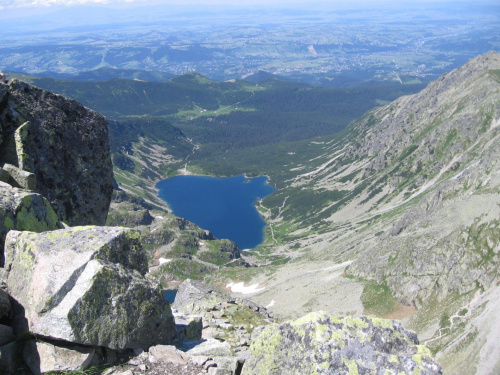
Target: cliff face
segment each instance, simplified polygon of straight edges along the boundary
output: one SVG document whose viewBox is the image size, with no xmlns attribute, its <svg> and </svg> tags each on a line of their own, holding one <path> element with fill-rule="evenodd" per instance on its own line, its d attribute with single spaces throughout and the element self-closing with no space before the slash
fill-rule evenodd
<svg viewBox="0 0 500 375">
<path fill-rule="evenodd" d="M 59 219 L 69 225 L 105 224 L 113 187 L 112 182 L 112 167 L 109 149 L 107 124 L 104 117 L 76 102 L 37 88 L 16 80 L 12 80 L 7 83 L 0 82 L 0 146 L 2 151 L 0 155 L 0 166 L 10 164 L 25 172 L 33 173 L 36 184 L 31 189 L 47 198 L 58 215 Z"/>
</svg>

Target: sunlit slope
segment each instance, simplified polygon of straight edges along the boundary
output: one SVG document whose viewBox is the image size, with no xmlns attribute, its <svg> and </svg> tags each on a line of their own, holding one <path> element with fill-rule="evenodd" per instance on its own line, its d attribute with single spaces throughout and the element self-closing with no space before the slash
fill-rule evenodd
<svg viewBox="0 0 500 375">
<path fill-rule="evenodd" d="M 322 154 L 294 168 L 296 174 L 288 179 L 288 187 L 261 202 L 270 223 L 267 246 L 260 250 L 291 261 L 270 278 L 254 278 L 269 288 L 254 298 L 263 302 L 273 298 L 273 291 L 284 287 L 295 292 L 298 302 L 294 309 L 302 311 L 318 305 L 343 313 L 360 312 L 353 300 L 362 301 L 365 313 L 405 318 L 436 353 L 449 373 L 469 374 L 494 372 L 498 361 L 490 355 L 500 349 L 492 335 L 500 324 L 495 312 L 498 294 L 500 219 L 500 54 L 492 52 L 472 60 L 464 66 L 443 76 L 418 94 L 400 98 L 389 105 L 371 110 L 340 135 L 317 145 Z M 284 302 L 276 299 L 274 310 L 293 315 Z M 359 292 L 356 285 L 362 285 L 363 293 Z"/>
<path fill-rule="evenodd" d="M 318 156 L 294 166 L 288 175 L 287 188 L 263 201 L 263 205 L 270 208 L 270 219 L 283 221 L 297 230 L 289 232 L 289 236 L 296 235 L 302 247 L 307 246 L 307 236 L 298 236 L 300 231 L 311 232 L 310 238 L 323 238 L 320 232 L 333 232 L 338 235 L 350 230 L 337 230 L 338 226 L 362 228 L 358 223 L 376 219 L 388 219 L 407 209 L 446 184 L 457 184 L 481 165 L 481 155 L 489 155 L 496 152 L 494 140 L 497 133 L 499 73 L 497 67 L 499 58 L 497 53 L 491 53 L 475 59 L 465 66 L 442 77 L 417 94 L 400 98 L 387 106 L 375 108 L 353 123 L 342 134 L 315 144 Z"/>
</svg>

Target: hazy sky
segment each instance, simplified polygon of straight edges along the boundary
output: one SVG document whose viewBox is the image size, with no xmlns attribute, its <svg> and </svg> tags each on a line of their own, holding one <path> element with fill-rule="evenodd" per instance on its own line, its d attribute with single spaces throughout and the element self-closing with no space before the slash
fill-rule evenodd
<svg viewBox="0 0 500 375">
<path fill-rule="evenodd" d="M 0 7 L 6 8 L 25 7 L 34 7 L 39 6 L 39 7 L 62 6 L 88 4 L 105 4 L 109 5 L 118 4 L 138 4 L 136 5 L 159 4 L 163 3 L 168 4 L 187 4 L 192 3 L 209 4 L 252 4 L 283 3 L 289 3 L 300 2 L 292 0 L 290 1 L 268 0 L 240 0 L 236 3 L 232 0 L 152 0 L 0 0 Z"/>
<path fill-rule="evenodd" d="M 118 9 L 125 11 L 129 9 L 151 5 L 165 5 L 164 9 L 174 9 L 166 6 L 181 8 L 185 11 L 205 9 L 219 5 L 219 11 L 227 6 L 233 9 L 248 6 L 305 9 L 333 9 L 337 10 L 344 9 L 383 8 L 420 7 L 429 4 L 467 2 L 466 0 L 0 0 L 0 35 L 2 30 L 1 23 L 12 22 L 18 19 L 32 19 L 37 16 L 41 20 L 43 15 L 50 14 L 60 9 L 65 9 L 70 12 L 74 11 L 76 17 L 81 12 L 77 6 L 83 6 L 87 11 L 91 7 L 102 6 L 111 11 Z M 475 0 L 474 4 L 479 6 L 488 4 L 497 5 L 498 0 Z M 195 9 L 192 4 L 200 4 Z"/>
<path fill-rule="evenodd" d="M 0 0 L 0 9 L 4 9 L 22 7 L 41 7 L 62 6 L 86 4 L 105 4 L 109 5 L 120 4 L 139 5 L 152 4 L 180 4 L 184 5 L 192 3 L 196 3 L 208 5 L 213 4 L 229 4 L 236 5 L 259 4 L 296 4 L 301 3 L 305 4 L 313 2 L 327 2 L 314 0 L 310 1 L 300 0 L 239 0 L 236 2 L 233 0 L 149 0 Z M 343 0 L 331 0 L 326 3 L 350 3 L 357 2 L 374 3 L 405 2 L 419 3 L 432 2 L 443 2 L 452 0 L 401 0 L 397 1 L 393 0 Z"/>
</svg>

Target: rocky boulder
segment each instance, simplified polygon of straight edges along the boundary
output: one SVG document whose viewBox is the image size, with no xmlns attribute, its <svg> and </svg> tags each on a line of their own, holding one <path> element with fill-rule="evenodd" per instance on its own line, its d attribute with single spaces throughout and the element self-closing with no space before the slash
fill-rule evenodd
<svg viewBox="0 0 500 375">
<path fill-rule="evenodd" d="M 234 301 L 234 299 L 228 295 L 206 284 L 194 280 L 188 279 L 181 284 L 177 292 L 173 306 L 174 308 L 184 312 L 188 312 L 193 314 L 213 310 L 218 303 L 230 301 Z"/>
<path fill-rule="evenodd" d="M 271 314 L 263 307 L 249 300 L 231 296 L 230 294 L 217 289 L 201 282 L 187 278 L 178 288 L 173 306 L 173 308 L 187 313 L 194 314 L 215 311 L 222 307 L 233 305 L 239 308 L 244 308 L 254 312 L 262 319 L 272 319 Z"/>
<path fill-rule="evenodd" d="M 77 371 L 87 369 L 92 363 L 95 357 L 95 349 L 90 347 L 75 346 L 70 348 L 56 346 L 46 342 L 31 340 L 24 346 L 23 355 L 28 366 L 34 375 L 38 375 L 49 372 Z"/>
<path fill-rule="evenodd" d="M 4 264 L 3 248 L 4 248 L 5 237 L 8 231 L 13 229 L 22 230 L 27 230 L 35 232 L 40 232 L 52 230 L 59 228 L 58 217 L 47 200 L 38 194 L 15 188 L 5 183 L 0 182 L 0 267 Z"/>
<path fill-rule="evenodd" d="M 382 319 L 344 317 L 338 318 L 323 312 L 309 314 L 297 321 L 271 325 L 256 330 L 252 338 L 251 355 L 244 366 L 242 374 L 246 375 L 257 374 L 383 374 L 442 374 L 441 367 L 432 360 L 428 349 L 418 344 L 418 340 L 416 334 L 403 328 L 399 322 Z"/>
<path fill-rule="evenodd" d="M 177 322 L 193 320 L 193 317 L 201 317 L 203 342 L 192 347 L 190 343 L 180 343 L 179 347 L 192 356 L 207 356 L 212 359 L 218 373 L 228 372 L 232 374 L 239 368 L 248 356 L 251 335 L 255 327 L 266 325 L 274 321 L 266 309 L 250 301 L 235 297 L 200 282 L 188 279 L 179 286 L 173 307 Z"/>
<path fill-rule="evenodd" d="M 114 227 L 76 227 L 40 234 L 29 232 L 10 231 L 6 239 L 6 267 L 9 271 L 7 282 L 8 291 L 24 308 L 30 331 L 41 336 L 89 345 L 102 346 L 114 349 L 133 348 L 144 348 L 157 344 L 167 344 L 175 333 L 175 323 L 168 303 L 164 298 L 161 287 L 155 280 L 146 276 L 147 262 L 138 231 Z"/>
<path fill-rule="evenodd" d="M 36 178 L 34 174 L 20 169 L 10 164 L 6 163 L 2 168 L 0 180 L 9 184 L 14 187 L 20 188 L 31 191 L 36 191 Z"/>
<path fill-rule="evenodd" d="M 26 172 L 34 174 L 36 181 L 36 191 L 48 199 L 61 220 L 70 225 L 105 224 L 113 187 L 112 168 L 108 138 L 107 122 L 104 117 L 76 102 L 40 89 L 18 80 L 12 80 L 6 83 L 0 81 L 0 166 L 10 164 Z"/>
</svg>

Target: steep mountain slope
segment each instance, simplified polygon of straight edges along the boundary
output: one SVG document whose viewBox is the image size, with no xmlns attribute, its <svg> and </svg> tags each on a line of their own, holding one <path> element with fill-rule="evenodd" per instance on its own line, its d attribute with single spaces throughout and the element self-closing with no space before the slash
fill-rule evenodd
<svg viewBox="0 0 500 375">
<path fill-rule="evenodd" d="M 500 349 L 490 336 L 500 323 L 494 314 L 497 294 L 500 228 L 500 164 L 500 53 L 490 52 L 443 76 L 416 95 L 402 97 L 389 105 L 371 110 L 342 134 L 317 145 L 321 154 L 296 168 L 296 176 L 287 180 L 288 187 L 261 202 L 269 221 L 268 248 L 293 260 L 274 273 L 254 277 L 253 281 L 261 283 L 266 289 L 254 298 L 265 305 L 274 299 L 274 310 L 291 316 L 320 303 L 337 312 L 359 312 L 359 306 L 352 301 L 362 300 L 366 312 L 409 319 L 411 325 L 430 345 L 450 373 L 491 373 L 498 368 L 497 358 L 488 354 Z M 288 305 L 291 296 L 298 302 L 291 311 Z M 348 278 L 341 278 L 343 269 Z M 286 300 L 279 296 L 287 293 Z"/>
<path fill-rule="evenodd" d="M 331 228 L 333 224 L 356 218 L 369 218 L 404 209 L 409 203 L 418 201 L 443 180 L 448 180 L 480 160 L 477 153 L 489 153 L 494 150 L 492 138 L 497 134 L 497 123 L 499 74 L 495 66 L 498 62 L 498 54 L 492 53 L 471 61 L 465 66 L 443 77 L 418 94 L 400 98 L 388 106 L 376 108 L 354 123 L 340 136 L 318 145 L 318 156 L 296 167 L 296 176 L 288 179 L 288 187 L 280 194 L 265 200 L 263 205 L 277 206 L 280 199 L 281 216 L 305 228 L 304 224 L 314 224 L 312 229 Z M 294 216 L 308 189 L 316 202 L 321 201 L 325 202 L 323 206 L 313 205 L 298 217 Z M 270 216 L 275 220 L 280 215 L 273 211 Z M 285 196 L 289 197 L 283 206 Z"/>
</svg>

